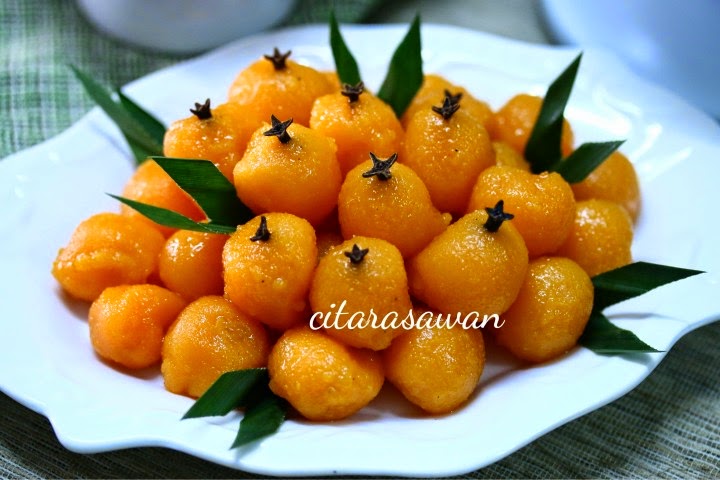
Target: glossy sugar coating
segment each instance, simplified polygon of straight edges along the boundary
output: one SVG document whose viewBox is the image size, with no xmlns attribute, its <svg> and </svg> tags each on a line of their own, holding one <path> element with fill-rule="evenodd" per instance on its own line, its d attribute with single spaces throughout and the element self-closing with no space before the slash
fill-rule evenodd
<svg viewBox="0 0 720 480">
<path fill-rule="evenodd" d="M 584 270 L 572 260 L 561 257 L 541 257 L 530 262 L 525 279 L 516 300 L 507 312 L 502 315 L 503 325 L 499 328 L 493 330 L 498 343 L 506 347 L 518 358 L 532 362 L 544 362 L 564 354 L 574 347 L 585 328 L 592 310 L 594 291 L 590 278 Z"/>
<path fill-rule="evenodd" d="M 503 141 L 512 146 L 519 154 L 524 155 L 525 148 L 540 111 L 543 99 L 540 97 L 527 94 L 518 94 L 509 99 L 492 117 L 487 126 L 489 132 L 493 140 Z M 573 151 L 574 135 L 568 121 L 564 119 L 561 140 L 561 153 L 564 158 Z"/>
<path fill-rule="evenodd" d="M 495 165 L 514 167 L 527 171 L 530 171 L 530 165 L 525 158 L 506 142 L 502 141 L 493 141 L 492 144 L 493 150 L 495 154 Z"/>
<path fill-rule="evenodd" d="M 213 162 L 228 180 L 232 182 L 234 166 L 242 157 L 248 141 L 253 132 L 260 126 L 260 122 L 254 121 L 246 115 L 242 107 L 234 103 L 225 103 L 211 108 L 211 118 L 201 119 L 195 115 L 173 122 L 168 128 L 164 137 L 163 150 L 165 156 L 177 158 L 204 159 Z"/>
<path fill-rule="evenodd" d="M 282 143 L 276 136 L 266 136 L 262 133 L 270 128 L 270 124 L 265 124 L 253 134 L 243 157 L 234 168 L 234 182 L 238 195 L 243 202 L 257 214 L 268 212 L 286 212 L 305 218 L 315 226 L 328 217 L 337 205 L 337 198 L 342 179 L 339 165 L 336 158 L 336 146 L 334 140 L 310 129 L 293 123 L 288 130 L 291 140 L 287 143 Z"/>
<path fill-rule="evenodd" d="M 513 303 L 522 283 L 528 261 L 528 254 L 523 239 L 513 224 L 514 220 L 504 221 L 497 232 L 489 232 L 483 227 L 488 217 L 486 210 L 478 210 L 467 214 L 451 225 L 418 254 L 408 262 L 408 275 L 411 294 L 436 311 L 454 314 L 459 312 L 465 315 L 476 311 L 481 316 L 503 313 Z"/>
<path fill-rule="evenodd" d="M 578 263 L 591 277 L 628 264 L 632 262 L 632 254 L 631 250 L 633 235 L 633 227 L 631 218 L 625 209 L 616 203 L 603 200 L 586 200 L 577 202 L 577 209 L 572 228 L 565 242 L 557 251 L 557 255 L 568 257 Z"/>
<path fill-rule="evenodd" d="M 228 236 L 224 235 L 184 230 L 179 230 L 168 238 L 159 256 L 159 276 L 163 284 L 169 289 L 180 294 L 189 301 L 208 295 L 222 295 L 224 287 L 222 267 L 222 251 Z"/>
<path fill-rule="evenodd" d="M 465 329 L 457 325 L 450 328 L 441 327 L 431 328 L 415 328 L 404 333 L 394 340 L 389 348 L 383 351 L 383 360 L 387 379 L 411 402 L 430 414 L 441 414 L 450 412 L 461 406 L 477 388 L 485 363 L 485 352 L 482 331 L 475 329 Z"/>
<path fill-rule="evenodd" d="M 452 95 L 462 94 L 461 102 L 464 108 L 476 122 L 486 127 L 493 114 L 492 110 L 486 102 L 477 99 L 464 88 L 454 84 L 438 74 L 426 74 L 424 78 L 423 84 L 403 114 L 401 119 L 401 123 L 406 129 L 413 117 L 417 112 L 429 109 L 434 105 L 441 105 L 445 96 L 445 90 L 449 91 Z"/>
<path fill-rule="evenodd" d="M 52 267 L 52 274 L 67 293 L 76 298 L 89 301 L 95 300 L 105 288 L 118 285 L 144 283 L 157 267 L 158 255 L 164 244 L 164 238 L 156 228 L 135 218 L 113 213 L 101 213 L 92 216 L 80 223 L 73 232 L 67 245 L 60 249 Z"/>
<path fill-rule="evenodd" d="M 225 244 L 222 254 L 225 286 L 225 296 L 234 302 L 240 310 L 274 329 L 284 330 L 308 319 L 309 309 L 307 297 L 317 260 L 316 236 L 312 226 L 304 219 L 285 213 L 270 213 L 265 216 L 270 236 L 267 241 L 250 239 L 257 233 L 261 218 L 257 217 L 238 227 Z"/>
<path fill-rule="evenodd" d="M 640 193 L 638 177 L 633 165 L 625 155 L 617 151 L 612 154 L 583 181 L 572 185 L 576 200 L 585 200 L 596 199 L 612 201 L 621 205 L 627 210 L 633 220 L 636 221 L 640 210 Z"/>
<path fill-rule="evenodd" d="M 270 345 L 266 331 L 261 324 L 241 312 L 231 301 L 219 296 L 205 296 L 191 303 L 183 310 L 168 331 L 163 343 L 161 371 L 164 379 L 165 388 L 170 392 L 199 398 L 222 374 L 230 371 L 262 367 L 266 366 Z"/>
<path fill-rule="evenodd" d="M 384 376 L 381 358 L 374 352 L 347 346 L 319 331 L 313 331 L 307 325 L 286 331 L 273 347 L 268 362 L 271 390 L 280 397 L 284 398 L 306 419 L 318 421 L 330 421 L 343 419 L 355 413 L 373 400 L 379 392 L 384 381 Z"/>
<path fill-rule="evenodd" d="M 206 216 L 194 200 L 176 184 L 168 174 L 153 160 L 147 160 L 140 165 L 126 184 L 121 196 L 136 201 L 171 210 L 197 221 L 205 220 Z M 121 204 L 121 214 L 136 218 L 158 229 L 165 237 L 169 237 L 176 229 L 157 224 L 127 205 Z"/>
<path fill-rule="evenodd" d="M 324 74 L 310 67 L 299 64 L 291 60 L 287 60 L 285 69 L 275 70 L 272 62 L 266 59 L 260 59 L 239 73 L 229 88 L 229 100 L 242 106 L 246 116 L 257 124 L 269 120 L 271 113 L 283 120 L 293 118 L 295 123 L 308 126 L 312 107 L 316 98 L 332 92 L 333 87 Z"/>
<path fill-rule="evenodd" d="M 498 199 L 504 200 L 506 211 L 514 215 L 513 224 L 523 237 L 531 258 L 555 252 L 569 235 L 575 215 L 575 202 L 571 186 L 556 172 L 545 172 L 537 175 L 513 167 L 493 166 L 481 173 L 474 187 L 468 207 L 468 212 L 493 206 Z"/>
<path fill-rule="evenodd" d="M 146 284 L 124 285 L 106 288 L 92 304 L 89 311 L 88 322 L 91 342 L 97 354 L 103 358 L 117 363 L 127 368 L 136 369 L 145 368 L 160 362 L 162 342 L 166 331 L 186 305 L 185 301 L 177 294 L 159 286 Z"/>
<path fill-rule="evenodd" d="M 459 101 L 460 108 L 448 119 L 444 119 L 442 115 L 434 111 L 429 107 L 417 112 L 408 123 L 403 150 L 400 161 L 414 170 L 427 187 L 433 203 L 440 211 L 461 214 L 465 211 L 475 180 L 482 171 L 495 163 L 494 153 L 487 131 L 465 109 L 465 98 Z"/>
<path fill-rule="evenodd" d="M 400 251 L 404 258 L 409 258 L 418 252 L 436 236 L 444 230 L 450 221 L 450 215 L 444 215 L 434 207 L 427 188 L 417 174 L 409 167 L 395 162 L 391 169 L 391 179 L 381 180 L 375 176 L 364 178 L 363 173 L 372 169 L 373 165 L 371 160 L 359 165 L 349 172 L 344 181 L 338 198 L 338 216 L 344 238 L 349 239 L 356 235 L 383 239 L 395 245 Z"/>
<path fill-rule="evenodd" d="M 350 102 L 347 97 L 338 92 L 320 97 L 314 103 L 310 118 L 310 127 L 315 130 L 335 140 L 337 147 L 337 158 L 343 175 L 359 164 L 367 160 L 370 151 L 381 157 L 387 157 L 399 151 L 402 143 L 404 133 L 401 125 L 390 106 L 369 92 L 365 91 L 359 95 L 357 101 Z"/>
<path fill-rule="evenodd" d="M 397 248 L 384 240 L 362 237 L 353 237 L 328 252 L 320 261 L 315 272 L 309 296 L 312 311 L 330 315 L 328 322 L 333 323 L 335 313 L 344 301 L 346 315 L 337 317 L 337 328 L 326 328 L 327 334 L 351 346 L 379 350 L 386 348 L 394 337 L 400 332 L 400 322 L 412 308 L 408 290 L 407 277 L 402 256 Z M 357 328 L 343 328 L 354 314 L 358 314 L 355 323 L 359 321 L 361 312 L 369 323 L 371 310 L 377 317 L 376 329 L 370 324 Z M 369 250 L 358 263 L 353 263 L 345 253 L 351 253 L 354 245 Z M 386 328 L 382 328 L 381 320 L 391 312 L 396 312 L 399 316 L 394 329 L 390 328 L 391 316 L 386 321 Z M 314 325 L 322 325 L 322 317 L 314 321 Z"/>
</svg>

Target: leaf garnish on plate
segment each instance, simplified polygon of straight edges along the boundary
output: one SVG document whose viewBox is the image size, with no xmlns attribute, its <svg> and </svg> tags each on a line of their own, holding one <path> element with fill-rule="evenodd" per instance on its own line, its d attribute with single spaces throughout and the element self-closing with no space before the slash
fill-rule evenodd
<svg viewBox="0 0 720 480">
<path fill-rule="evenodd" d="M 247 222 L 256 215 L 238 198 L 235 187 L 219 170 L 213 163 L 207 160 L 171 158 L 167 157 L 153 156 L 152 158 L 178 185 L 182 189 L 194 199 L 212 223 L 234 227 Z"/>
<path fill-rule="evenodd" d="M 568 183 L 577 183 L 583 181 L 587 176 L 624 143 L 624 139 L 619 141 L 597 142 L 584 143 L 574 151 L 567 157 L 554 166 L 552 170 L 560 174 Z"/>
<path fill-rule="evenodd" d="M 152 137 L 156 144 L 161 145 L 163 144 L 166 128 L 158 119 L 144 109 L 119 89 L 117 88 L 115 92 L 122 106 L 129 115 Z"/>
<path fill-rule="evenodd" d="M 649 352 L 656 352 L 660 351 L 648 345 L 637 337 L 634 333 L 616 326 L 602 313 L 606 307 L 643 294 L 653 289 L 669 283 L 705 272 L 645 262 L 636 262 L 601 274 L 592 278 L 594 289 L 594 297 L 593 308 L 590 318 L 582 335 L 579 340 L 580 344 L 600 354 L 619 354 Z"/>
<path fill-rule="evenodd" d="M 212 222 L 197 222 L 181 214 L 174 211 L 119 196 L 108 194 L 111 197 L 132 208 L 156 223 L 171 228 L 202 232 L 206 233 L 227 234 L 231 234 L 235 232 L 237 227 L 228 225 L 217 224 Z"/>
<path fill-rule="evenodd" d="M 637 262 L 600 274 L 592 278 L 595 292 L 594 308 L 601 311 L 606 307 L 643 294 L 658 287 L 705 272 L 645 262 Z"/>
<path fill-rule="evenodd" d="M 246 408 L 244 416 L 239 425 L 238 433 L 230 448 L 236 448 L 250 443 L 274 433 L 279 429 L 285 419 L 287 408 L 286 402 L 271 391 L 268 386 L 269 378 L 266 368 L 254 368 L 227 372 L 221 375 L 193 405 L 181 419 L 196 418 L 210 416 L 222 416 L 237 408 Z"/>
<path fill-rule="evenodd" d="M 558 173 L 569 183 L 577 183 L 583 181 L 587 176 L 624 143 L 624 140 L 616 141 L 584 143 L 566 158 L 562 159 L 561 141 L 565 108 L 573 87 L 582 56 L 582 52 L 550 85 L 543 100 L 539 114 L 525 148 L 525 157 L 530 164 L 532 172 L 537 174 L 546 171 L 554 171 Z"/>
<path fill-rule="evenodd" d="M 343 84 L 355 85 L 362 81 L 357 63 L 355 59 L 343 38 L 336 18 L 334 12 L 331 12 L 329 20 L 330 34 L 330 44 L 334 60 L 337 75 L 342 85 Z"/>
<path fill-rule="evenodd" d="M 607 317 L 599 311 L 593 310 L 589 320 L 583 333 L 579 340 L 580 344 L 599 354 L 612 354 L 645 353 L 659 352 L 660 351 L 648 345 L 637 337 L 633 332 L 619 327 L 611 323 Z"/>
<path fill-rule="evenodd" d="M 406 35 L 396 49 L 393 55 L 385 78 L 377 96 L 392 107 L 397 117 L 400 118 L 421 86 L 423 81 L 421 45 L 420 18 L 417 14 Z"/>
<path fill-rule="evenodd" d="M 152 116 L 146 112 L 141 114 L 142 109 L 126 97 L 124 103 L 121 96 L 119 100 L 115 100 L 109 92 L 89 75 L 73 65 L 69 66 L 82 84 L 86 92 L 114 122 L 129 143 L 138 165 L 147 159 L 149 155 L 162 155 L 162 137 L 158 141 L 157 124 L 146 129 L 153 122 L 149 120 Z M 142 116 L 143 120 L 139 120 Z"/>
<path fill-rule="evenodd" d="M 248 406 L 240 423 L 237 435 L 230 449 L 241 447 L 248 444 L 277 432 L 286 418 L 287 404 L 283 399 L 277 396 L 265 385 L 258 384 L 256 388 L 258 398 Z"/>
<path fill-rule="evenodd" d="M 267 371 L 264 367 L 227 372 L 221 375 L 202 396 L 197 399 L 193 405 L 184 415 L 182 419 L 210 416 L 220 416 L 225 415 L 235 408 L 247 406 L 247 400 L 254 387 L 262 382 L 267 383 Z"/>
</svg>

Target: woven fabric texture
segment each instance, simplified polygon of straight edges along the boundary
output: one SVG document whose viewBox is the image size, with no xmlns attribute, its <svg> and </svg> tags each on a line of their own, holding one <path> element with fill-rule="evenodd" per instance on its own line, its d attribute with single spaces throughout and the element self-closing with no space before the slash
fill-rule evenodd
<svg viewBox="0 0 720 480">
<path fill-rule="evenodd" d="M 720 361 L 717 354 L 720 343 L 720 323 L 714 323 L 688 335 L 675 346 L 656 371 L 636 389 L 620 399 L 551 432 L 495 464 L 458 478 L 720 478 Z M 0 158 L 40 142 L 66 129 L 93 106 L 66 66 L 74 63 L 106 85 L 121 85 L 187 57 L 141 51 L 101 36 L 79 15 L 74 2 L 67 0 L 0 0 Z M 229 469 L 174 451 L 157 448 L 141 448 L 91 455 L 74 454 L 59 444 L 47 419 L 0 393 L 0 478 L 263 478 L 256 475 Z M 382 0 L 301 0 L 288 24 L 324 22 L 332 5 L 343 23 L 361 21 L 381 6 Z"/>
</svg>

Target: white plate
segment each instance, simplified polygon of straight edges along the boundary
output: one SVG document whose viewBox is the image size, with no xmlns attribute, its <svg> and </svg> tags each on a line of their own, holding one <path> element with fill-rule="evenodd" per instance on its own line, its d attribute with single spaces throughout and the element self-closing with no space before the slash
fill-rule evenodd
<svg viewBox="0 0 720 480">
<path fill-rule="evenodd" d="M 388 388 L 375 402 L 347 421 L 325 424 L 287 421 L 277 434 L 243 450 L 229 451 L 239 418 L 179 420 L 193 401 L 164 391 L 157 369 L 129 375 L 97 360 L 89 344 L 86 320 L 87 305 L 66 300 L 49 272 L 52 260 L 79 221 L 96 212 L 118 208 L 104 192 L 118 193 L 133 169 L 127 148 L 113 124 L 96 109 L 60 136 L 0 162 L 0 263 L 4 268 L 0 281 L 0 339 L 0 387 L 13 398 L 48 417 L 61 443 L 73 451 L 89 453 L 138 446 L 164 446 L 245 471 L 280 475 L 365 474 L 428 476 L 459 474 L 490 464 L 556 427 L 620 397 L 644 379 L 665 354 L 605 357 L 580 348 L 558 361 L 535 367 L 521 367 L 503 354 L 491 355 L 478 393 L 461 411 L 439 418 L 423 417 Z M 609 309 L 610 317 L 659 349 L 669 349 L 681 335 L 720 316 L 718 225 L 712 218 L 720 205 L 717 181 L 720 176 L 720 130 L 713 121 L 673 96 L 636 78 L 610 55 L 597 51 L 586 51 L 567 113 L 580 141 L 628 138 L 623 150 L 636 162 L 642 185 L 644 204 L 633 247 L 636 259 L 710 271 Z M 423 26 L 425 71 L 442 73 L 498 107 L 515 92 L 543 93 L 548 84 L 576 55 L 578 51 L 525 44 L 457 28 Z M 322 69 L 332 67 L 326 28 L 313 26 L 285 30 L 240 41 L 203 57 L 148 76 L 127 86 L 127 92 L 166 122 L 185 116 L 191 103 L 209 97 L 220 103 L 237 71 L 274 47 L 292 48 L 294 57 Z M 346 39 L 359 60 L 366 82 L 376 89 L 389 59 L 388 45 L 397 45 L 407 26 L 355 27 L 343 28 Z"/>
</svg>

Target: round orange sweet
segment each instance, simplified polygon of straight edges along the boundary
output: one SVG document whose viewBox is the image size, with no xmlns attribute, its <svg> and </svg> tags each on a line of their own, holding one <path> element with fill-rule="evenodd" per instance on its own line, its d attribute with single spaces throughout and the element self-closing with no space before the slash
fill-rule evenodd
<svg viewBox="0 0 720 480">
<path fill-rule="evenodd" d="M 297 124 L 308 126 L 312 107 L 316 98 L 332 92 L 333 87 L 324 74 L 310 67 L 289 60 L 285 61 L 282 68 L 276 69 L 273 61 L 263 58 L 250 65 L 239 73 L 229 89 L 229 100 L 242 106 L 246 116 L 258 124 L 268 119 L 273 114 L 282 119 L 293 118 Z"/>
<path fill-rule="evenodd" d="M 330 421 L 343 419 L 357 412 L 377 396 L 384 381 L 382 362 L 377 354 L 369 350 L 349 347 L 319 331 L 313 331 L 307 325 L 286 331 L 273 347 L 268 362 L 271 390 L 280 397 L 284 398 L 302 415 L 309 420 L 322 421 Z"/>
<path fill-rule="evenodd" d="M 366 161 L 370 151 L 383 158 L 399 151 L 403 137 L 403 129 L 392 108 L 369 92 L 363 91 L 355 101 L 350 101 L 348 97 L 339 92 L 319 97 L 314 103 L 310 118 L 310 128 L 335 140 L 337 147 L 337 157 L 343 176 L 357 165 Z"/>
<path fill-rule="evenodd" d="M 585 200 L 596 199 L 612 201 L 621 205 L 627 210 L 634 222 L 639 214 L 641 201 L 638 177 L 633 165 L 623 153 L 617 151 L 612 154 L 585 179 L 579 183 L 571 184 L 576 200 Z"/>
<path fill-rule="evenodd" d="M 123 197 L 143 203 L 171 210 L 197 221 L 205 220 L 206 216 L 194 200 L 176 184 L 168 174 L 153 160 L 147 160 L 140 165 L 126 184 L 122 193 Z M 154 222 L 127 205 L 121 204 L 121 214 L 139 219 L 144 222 L 157 228 L 165 237 L 169 237 L 176 229 L 160 225 Z"/>
<path fill-rule="evenodd" d="M 317 262 L 316 236 L 313 228 L 305 219 L 286 213 L 270 213 L 262 217 L 257 217 L 238 227 L 225 244 L 222 255 L 225 286 L 225 296 L 234 302 L 240 310 L 276 330 L 285 330 L 307 319 L 309 311 L 307 296 Z M 265 217 L 267 236 L 262 236 L 261 219 Z"/>
<path fill-rule="evenodd" d="M 90 307 L 88 319 L 91 343 L 98 355 L 128 368 L 137 369 L 148 367 L 161 361 L 161 349 L 164 335 L 166 331 L 186 305 L 185 301 L 177 294 L 159 286 L 147 284 L 125 285 L 106 288 Z"/>
<path fill-rule="evenodd" d="M 331 250 L 319 262 L 314 275 L 309 297 L 315 325 L 323 325 L 323 319 L 327 317 L 326 334 L 354 347 L 378 350 L 385 349 L 399 332 L 399 319 L 393 329 L 391 325 L 393 311 L 402 319 L 412 307 L 408 291 L 407 277 L 402 256 L 397 248 L 384 240 L 362 237 L 354 237 Z M 334 316 L 342 307 L 345 313 L 341 316 Z"/>
<path fill-rule="evenodd" d="M 394 340 L 389 348 L 383 352 L 383 361 L 387 378 L 411 402 L 430 414 L 441 414 L 450 412 L 461 406 L 476 389 L 485 365 L 485 350 L 481 330 L 454 327 L 417 328 L 407 331 Z"/>
<path fill-rule="evenodd" d="M 565 242 L 557 251 L 557 255 L 568 257 L 578 263 L 591 277 L 628 264 L 632 262 L 632 251 L 633 227 L 631 218 L 625 209 L 617 203 L 601 200 L 587 200 L 577 202 L 577 210 L 572 228 Z"/>
<path fill-rule="evenodd" d="M 494 331 L 498 343 L 506 347 L 518 358 L 532 362 L 545 362 L 564 354 L 574 347 L 585 328 L 592 310 L 594 291 L 590 277 L 578 264 L 569 259 L 560 257 L 541 257 L 530 262 L 525 279 L 516 300 L 507 312 L 502 315 L 503 325 Z"/>
<path fill-rule="evenodd" d="M 487 128 L 493 114 L 492 110 L 486 102 L 479 100 L 472 95 L 463 87 L 456 85 L 439 75 L 435 74 L 427 74 L 424 78 L 423 84 L 403 114 L 401 120 L 401 124 L 406 128 L 414 115 L 419 111 L 430 109 L 434 105 L 441 104 L 448 93 L 455 96 L 460 95 L 460 100 L 466 112 L 478 123 Z"/>
<path fill-rule="evenodd" d="M 465 211 L 475 180 L 484 169 L 494 164 L 495 159 L 489 136 L 483 126 L 469 113 L 465 109 L 465 98 L 458 103 L 458 110 L 450 114 L 449 118 L 429 107 L 416 113 L 407 124 L 404 146 L 399 160 L 413 169 L 427 187 L 433 203 L 440 211 L 461 214 Z"/>
<path fill-rule="evenodd" d="M 493 206 L 498 199 L 504 199 L 505 209 L 514 215 L 513 224 L 523 237 L 531 258 L 555 252 L 569 235 L 575 215 L 575 202 L 571 186 L 557 172 L 544 172 L 537 175 L 514 167 L 492 166 L 481 173 L 476 181 L 468 207 L 468 212 Z"/>
<path fill-rule="evenodd" d="M 509 99 L 492 117 L 486 126 L 493 140 L 503 141 L 512 146 L 519 154 L 524 155 L 525 148 L 533 129 L 539 114 L 543 99 L 540 97 L 527 94 L 518 94 Z M 568 121 L 564 119 L 561 137 L 561 153 L 564 158 L 573 151 L 574 135 Z"/>
<path fill-rule="evenodd" d="M 336 206 L 342 178 L 340 168 L 336 158 L 336 146 L 334 140 L 306 127 L 292 123 L 286 131 L 290 138 L 285 144 L 277 136 L 267 136 L 263 134 L 271 128 L 269 124 L 265 124 L 253 134 L 243 157 L 236 165 L 234 171 L 234 182 L 238 195 L 251 210 L 258 214 L 269 212 L 287 212 L 304 218 L 314 225 L 318 225 L 332 213 Z"/>
<path fill-rule="evenodd" d="M 260 126 L 259 122 L 252 121 L 238 104 L 232 102 L 219 105 L 211 108 L 208 100 L 205 105 L 196 104 L 195 115 L 173 122 L 167 130 L 164 137 L 163 148 L 164 155 L 168 157 L 211 160 L 230 182 L 233 177 L 233 168 L 242 156 L 248 141 L 253 132 Z"/>
<path fill-rule="evenodd" d="M 212 295 L 222 295 L 224 286 L 222 268 L 222 251 L 228 236 L 224 235 L 183 230 L 179 230 L 168 238 L 159 256 L 159 276 L 163 284 L 169 289 L 180 294 L 186 299 L 191 301 L 203 296 Z"/>
<path fill-rule="evenodd" d="M 506 221 L 494 232 L 487 230 L 488 214 L 485 210 L 476 210 L 465 215 L 432 240 L 429 245 L 408 262 L 408 278 L 412 295 L 437 311 L 453 314 L 460 313 L 466 315 L 476 312 L 481 316 L 503 313 L 515 299 L 523 281 L 528 262 L 528 252 L 522 237 L 513 225 L 514 220 Z"/>
<path fill-rule="evenodd" d="M 413 256 L 445 229 L 450 221 L 450 215 L 444 215 L 434 207 L 427 188 L 420 178 L 410 167 L 397 163 L 391 166 L 389 178 L 384 179 L 377 175 L 363 176 L 373 170 L 373 161 L 368 161 L 359 165 L 349 172 L 342 185 L 338 200 L 338 216 L 343 236 L 347 239 L 357 236 L 379 238 L 388 241 L 397 247 L 405 258 Z"/>
<path fill-rule="evenodd" d="M 164 238 L 154 227 L 137 219 L 113 213 L 100 213 L 92 216 L 79 224 L 73 232 L 67 245 L 60 249 L 52 267 L 52 274 L 67 293 L 79 299 L 90 301 L 95 300 L 105 288 L 118 285 L 144 283 L 157 267 L 159 253 L 164 243 Z"/>
<path fill-rule="evenodd" d="M 521 154 L 516 151 L 512 146 L 502 141 L 493 141 L 492 144 L 495 155 L 495 164 L 497 165 L 515 167 L 526 171 L 530 171 L 530 165 Z"/>
<path fill-rule="evenodd" d="M 162 362 L 161 369 L 166 389 L 173 393 L 195 397 L 199 397 L 224 373 L 237 370 L 265 367 L 270 348 L 267 334 L 261 324 L 239 311 L 233 303 L 223 297 L 215 296 L 206 296 L 194 301 L 183 310 L 167 332 L 162 349 Z"/>
</svg>

